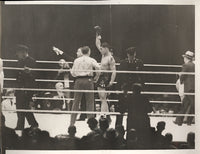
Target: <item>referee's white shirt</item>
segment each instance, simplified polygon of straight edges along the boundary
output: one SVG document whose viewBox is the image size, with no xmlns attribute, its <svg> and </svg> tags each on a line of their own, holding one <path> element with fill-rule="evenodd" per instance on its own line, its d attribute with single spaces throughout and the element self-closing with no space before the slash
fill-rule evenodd
<svg viewBox="0 0 200 154">
<path fill-rule="evenodd" d="M 84 55 L 76 59 L 75 60 L 73 64 L 73 66 L 71 70 L 71 73 L 73 77 L 89 76 L 91 76 L 92 78 L 93 74 L 93 69 L 100 69 L 100 65 L 98 64 L 96 60 L 86 55 Z"/>
</svg>

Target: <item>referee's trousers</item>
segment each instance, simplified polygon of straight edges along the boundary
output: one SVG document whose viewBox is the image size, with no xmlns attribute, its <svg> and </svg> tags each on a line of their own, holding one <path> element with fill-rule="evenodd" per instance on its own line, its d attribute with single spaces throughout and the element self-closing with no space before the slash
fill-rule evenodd
<svg viewBox="0 0 200 154">
<path fill-rule="evenodd" d="M 94 86 L 93 79 L 92 79 L 88 77 L 84 78 L 77 78 L 75 81 L 74 90 L 94 90 Z M 86 105 L 86 111 L 94 111 L 94 93 L 92 92 L 84 92 L 85 95 Z M 83 93 L 83 92 L 75 92 L 74 95 L 74 99 L 72 107 L 72 111 L 79 111 L 79 107 L 82 99 Z M 76 120 L 77 114 L 73 113 L 72 115 L 71 113 L 71 120 L 70 124 L 73 125 L 74 125 Z M 94 114 L 87 114 L 87 118 L 94 117 Z"/>
</svg>

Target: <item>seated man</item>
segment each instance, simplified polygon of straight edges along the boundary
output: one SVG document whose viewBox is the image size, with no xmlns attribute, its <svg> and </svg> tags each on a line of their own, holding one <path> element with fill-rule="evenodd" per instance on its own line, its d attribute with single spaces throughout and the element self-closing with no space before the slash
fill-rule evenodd
<svg viewBox="0 0 200 154">
<path fill-rule="evenodd" d="M 53 108 L 57 110 L 66 109 L 70 108 L 69 107 L 69 102 L 66 101 L 67 96 L 66 98 L 65 95 L 65 94 L 63 90 L 64 90 L 64 86 L 63 83 L 60 82 L 56 83 L 55 87 L 57 91 L 57 95 L 52 98 L 58 99 L 60 99 L 54 102 L 53 103 Z"/>
<path fill-rule="evenodd" d="M 155 133 L 155 137 L 154 148 L 157 149 L 161 149 L 165 148 L 165 137 L 166 136 L 162 135 L 163 130 L 164 131 L 166 123 L 163 121 L 161 121 L 157 123 L 157 128 L 156 126 L 157 130 Z"/>
<path fill-rule="evenodd" d="M 70 126 L 68 129 L 68 135 L 58 135 L 55 137 L 57 142 L 58 142 L 58 145 L 56 149 L 61 150 L 65 150 L 63 149 L 70 150 L 76 150 L 78 145 L 79 140 L 80 140 L 79 138 L 75 136 L 76 132 L 76 127 L 74 126 Z"/>
<path fill-rule="evenodd" d="M 91 118 L 89 118 L 87 122 L 88 125 L 91 130 L 90 134 L 89 132 L 87 136 L 92 136 L 96 134 L 99 134 L 101 132 L 97 125 L 98 125 L 98 121 L 93 117 Z"/>
</svg>

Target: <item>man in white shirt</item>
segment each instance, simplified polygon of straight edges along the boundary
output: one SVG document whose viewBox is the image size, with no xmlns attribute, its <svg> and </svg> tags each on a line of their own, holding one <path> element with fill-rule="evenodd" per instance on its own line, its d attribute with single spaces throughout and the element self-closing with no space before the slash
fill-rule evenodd
<svg viewBox="0 0 200 154">
<path fill-rule="evenodd" d="M 16 127 L 16 123 L 18 118 L 17 117 L 17 113 L 15 113 L 8 111 L 4 111 L 7 110 L 16 110 L 16 100 L 15 96 L 14 98 L 15 94 L 14 90 L 10 88 L 9 90 L 8 88 L 5 95 L 11 98 L 7 98 L 5 99 L 1 102 L 2 112 L 6 119 L 6 125 L 9 127 L 14 128 Z"/>
<path fill-rule="evenodd" d="M 101 72 L 96 72 L 95 75 L 94 79 L 93 76 L 93 69 L 98 70 L 100 70 L 100 67 L 96 60 L 90 57 L 91 50 L 90 49 L 88 46 L 85 46 L 81 48 L 83 56 L 77 58 L 74 62 L 71 71 L 72 76 L 76 78 L 74 88 L 74 90 L 94 90 L 94 82 L 95 84 L 98 80 L 100 73 Z M 94 111 L 94 93 L 92 92 L 85 92 L 86 106 L 86 110 L 89 111 Z M 79 109 L 79 105 L 82 99 L 83 93 L 84 92 L 75 92 L 74 95 L 74 100 L 72 108 L 72 111 L 78 111 Z M 76 120 L 77 114 L 72 114 L 71 117 L 71 126 L 73 126 L 74 125 Z M 89 114 L 88 113 L 87 118 L 93 117 L 95 115 Z"/>
</svg>

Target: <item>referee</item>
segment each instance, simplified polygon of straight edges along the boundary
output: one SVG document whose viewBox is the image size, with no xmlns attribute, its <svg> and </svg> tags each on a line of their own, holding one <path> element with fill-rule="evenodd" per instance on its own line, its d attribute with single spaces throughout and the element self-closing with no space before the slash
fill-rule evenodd
<svg viewBox="0 0 200 154">
<path fill-rule="evenodd" d="M 100 73 L 101 72 L 96 72 L 95 75 L 94 79 L 93 76 L 93 69 L 98 70 L 100 70 L 100 67 L 96 60 L 90 57 L 91 50 L 90 49 L 88 46 L 85 46 L 81 48 L 83 56 L 79 57 L 80 58 L 75 59 L 71 72 L 72 76 L 75 77 L 75 81 L 74 90 L 94 90 L 94 82 L 95 84 L 98 80 Z M 87 92 L 85 93 L 86 105 L 86 110 L 89 111 L 94 111 L 94 93 L 92 92 Z M 79 104 L 81 103 L 83 92 L 75 92 L 74 95 L 74 101 L 72 107 L 72 111 L 78 111 L 79 109 Z M 76 120 L 77 114 L 72 114 L 71 116 L 71 120 L 70 125 L 72 126 L 74 125 Z M 87 118 L 93 117 L 95 115 L 90 114 L 90 116 L 88 113 Z"/>
</svg>

